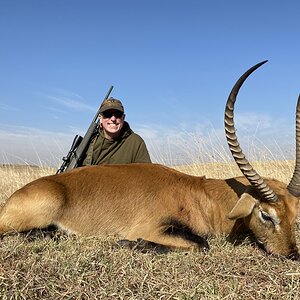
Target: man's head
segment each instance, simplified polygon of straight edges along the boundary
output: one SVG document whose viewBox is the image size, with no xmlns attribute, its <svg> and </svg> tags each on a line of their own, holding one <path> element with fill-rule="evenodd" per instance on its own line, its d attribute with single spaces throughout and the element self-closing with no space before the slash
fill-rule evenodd
<svg viewBox="0 0 300 300">
<path fill-rule="evenodd" d="M 101 105 L 100 110 L 100 124 L 102 129 L 103 129 L 105 137 L 109 139 L 114 139 L 118 137 L 124 124 L 125 116 L 124 112 L 124 108 L 120 100 L 113 98 L 108 98 L 110 99 L 105 99 Z"/>
</svg>

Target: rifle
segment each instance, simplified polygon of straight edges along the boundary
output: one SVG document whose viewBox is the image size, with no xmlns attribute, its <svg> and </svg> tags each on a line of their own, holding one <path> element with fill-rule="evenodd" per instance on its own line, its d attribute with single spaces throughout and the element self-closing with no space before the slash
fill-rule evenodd
<svg viewBox="0 0 300 300">
<path fill-rule="evenodd" d="M 77 167 L 81 161 L 89 145 L 91 139 L 97 128 L 99 124 L 99 123 L 100 106 L 86 133 L 83 138 L 79 135 L 76 135 L 73 141 L 70 149 L 67 155 L 68 156 L 66 156 L 62 158 L 63 162 L 61 166 L 57 171 L 56 174 L 62 173 L 62 172 L 70 170 Z M 107 99 L 108 99 L 109 96 L 113 88 L 113 86 L 111 86 L 103 101 Z"/>
</svg>

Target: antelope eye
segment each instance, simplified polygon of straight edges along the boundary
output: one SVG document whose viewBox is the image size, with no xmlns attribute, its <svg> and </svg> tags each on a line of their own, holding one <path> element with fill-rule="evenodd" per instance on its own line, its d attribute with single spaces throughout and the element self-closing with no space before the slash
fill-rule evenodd
<svg viewBox="0 0 300 300">
<path fill-rule="evenodd" d="M 268 214 L 266 212 L 260 211 L 260 217 L 261 221 L 265 223 L 266 222 L 270 222 L 274 224 L 275 226 L 275 222 L 273 218 Z"/>
</svg>

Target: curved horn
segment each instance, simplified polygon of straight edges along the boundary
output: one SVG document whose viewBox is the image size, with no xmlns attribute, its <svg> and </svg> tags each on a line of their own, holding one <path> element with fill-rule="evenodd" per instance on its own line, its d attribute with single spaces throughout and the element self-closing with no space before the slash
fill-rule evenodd
<svg viewBox="0 0 300 300">
<path fill-rule="evenodd" d="M 296 160 L 294 172 L 290 182 L 287 188 L 290 193 L 296 197 L 300 197 L 300 95 L 299 95 L 297 104 L 296 115 Z"/>
<path fill-rule="evenodd" d="M 231 91 L 226 104 L 225 113 L 225 131 L 228 145 L 235 161 L 243 174 L 248 180 L 256 189 L 261 195 L 264 200 L 274 202 L 278 200 L 277 196 L 274 192 L 264 181 L 260 176 L 254 169 L 250 164 L 243 153 L 238 142 L 233 118 L 234 116 L 234 106 L 236 99 L 238 93 L 240 88 L 249 75 L 262 65 L 267 62 L 267 60 L 257 64 L 244 73 L 239 79 L 236 83 Z"/>
</svg>

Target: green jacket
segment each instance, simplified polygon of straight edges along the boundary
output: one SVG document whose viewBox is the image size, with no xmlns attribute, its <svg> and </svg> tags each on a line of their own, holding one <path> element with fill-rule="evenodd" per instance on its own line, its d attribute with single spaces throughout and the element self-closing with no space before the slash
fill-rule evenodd
<svg viewBox="0 0 300 300">
<path fill-rule="evenodd" d="M 127 122 L 124 122 L 123 128 L 122 128 L 120 136 L 115 140 L 109 140 L 105 138 L 102 129 L 97 134 L 91 141 L 82 164 L 82 166 L 90 165 L 107 164 L 117 164 L 140 163 L 151 163 L 150 157 L 144 141 L 141 137 L 133 132 Z"/>
</svg>

